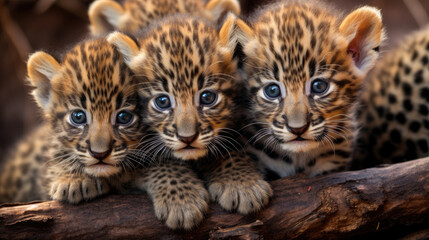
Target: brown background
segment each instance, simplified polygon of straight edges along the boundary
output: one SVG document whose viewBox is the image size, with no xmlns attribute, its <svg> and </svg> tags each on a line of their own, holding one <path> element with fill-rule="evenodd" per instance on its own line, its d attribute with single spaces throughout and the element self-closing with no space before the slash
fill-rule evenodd
<svg viewBox="0 0 429 240">
<path fill-rule="evenodd" d="M 86 9 L 91 0 L 0 0 L 0 129 L 0 163 L 10 147 L 40 123 L 40 113 L 29 94 L 30 89 L 25 82 L 25 62 L 29 53 L 41 49 L 51 53 L 61 53 L 78 41 L 84 39 L 87 35 L 88 20 L 86 14 Z M 381 51 L 386 51 L 407 33 L 420 28 L 428 24 L 429 0 L 356 0 L 350 1 L 326 0 L 339 8 L 348 11 L 362 5 L 371 5 L 381 9 L 388 36 L 389 37 Z M 270 1 L 254 0 L 241 0 L 245 15 L 254 10 L 257 6 Z"/>
</svg>

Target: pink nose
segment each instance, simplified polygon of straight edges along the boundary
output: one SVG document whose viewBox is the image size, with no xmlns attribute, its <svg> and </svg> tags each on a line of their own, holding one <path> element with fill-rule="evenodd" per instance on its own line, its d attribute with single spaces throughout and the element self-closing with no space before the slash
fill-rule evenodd
<svg viewBox="0 0 429 240">
<path fill-rule="evenodd" d="M 93 152 L 90 148 L 89 151 L 90 155 L 95 158 L 101 161 L 108 157 L 110 154 L 112 150 L 111 147 L 110 149 L 106 151 L 101 153 L 97 152 Z"/>
<path fill-rule="evenodd" d="M 299 136 L 305 133 L 309 127 L 309 121 L 307 124 L 301 127 L 297 128 L 293 128 L 287 125 L 286 126 L 289 131 L 294 134 L 298 136 Z"/>
<path fill-rule="evenodd" d="M 177 138 L 184 143 L 188 144 L 192 144 L 190 143 L 194 142 L 198 135 L 198 133 L 197 133 L 194 135 L 185 137 L 183 136 L 177 135 Z"/>
</svg>

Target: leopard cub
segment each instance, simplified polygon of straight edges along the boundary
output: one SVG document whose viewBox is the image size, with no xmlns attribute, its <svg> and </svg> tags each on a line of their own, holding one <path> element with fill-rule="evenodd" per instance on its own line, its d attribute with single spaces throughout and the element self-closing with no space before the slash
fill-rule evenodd
<svg viewBox="0 0 429 240">
<path fill-rule="evenodd" d="M 116 30 L 130 34 L 136 34 L 151 24 L 151 23 L 166 17 L 177 14 L 189 14 L 193 16 L 197 16 L 215 22 L 220 20 L 224 14 L 230 11 L 236 14 L 240 14 L 240 5 L 238 0 L 210 0 L 206 4 L 204 0 L 126 0 L 121 4 L 112 0 L 97 0 L 91 4 L 88 13 L 91 24 L 90 25 L 91 34 L 94 36 L 104 35 L 112 30 Z"/>
<path fill-rule="evenodd" d="M 155 153 L 160 160 L 171 158 L 181 160 L 182 164 L 190 164 L 205 181 L 212 199 L 217 202 L 226 210 L 247 214 L 260 210 L 267 204 L 272 194 L 271 188 L 258 171 L 254 161 L 243 153 L 234 137 L 239 129 L 237 119 L 243 109 L 241 104 L 244 92 L 243 83 L 237 74 L 237 63 L 234 57 L 234 52 L 237 46 L 237 37 L 235 33 L 235 26 L 238 19 L 233 14 L 229 14 L 219 30 L 213 23 L 193 17 L 181 16 L 166 19 L 148 29 L 135 41 L 127 35 L 117 32 L 110 34 L 108 40 L 123 54 L 126 63 L 139 78 L 139 93 L 143 99 L 146 116 L 144 120 L 151 127 L 157 142 L 146 148 Z M 160 203 L 154 200 L 155 210 Z"/>
<path fill-rule="evenodd" d="M 429 26 L 409 35 L 393 49 L 383 56 L 382 60 L 378 61 L 365 86 L 365 90 L 360 98 L 360 102 L 358 119 L 361 129 L 354 153 L 354 159 L 353 169 L 372 167 L 381 164 L 389 164 L 412 160 L 429 156 Z"/>
<path fill-rule="evenodd" d="M 251 122 L 245 130 L 250 142 L 248 152 L 260 160 L 260 166 L 269 176 L 282 177 L 302 172 L 310 176 L 347 169 L 350 165 L 352 144 L 357 134 L 355 115 L 357 102 L 361 87 L 367 73 L 373 66 L 379 54 L 378 50 L 383 38 L 383 28 L 379 10 L 366 6 L 357 9 L 344 17 L 317 1 L 282 1 L 263 8 L 253 19 L 249 26 L 243 23 L 237 26 L 245 57 L 244 71 L 247 75 L 247 86 L 251 96 L 250 113 Z"/>
<path fill-rule="evenodd" d="M 33 96 L 43 111 L 45 122 L 23 145 L 30 145 L 32 148 L 16 154 L 14 158 L 9 160 L 2 175 L 1 190 L 2 201 L 26 201 L 36 199 L 47 200 L 48 196 L 55 200 L 77 203 L 107 193 L 111 187 L 117 186 L 118 179 L 124 180 L 130 178 L 129 172 L 136 166 L 141 157 L 135 149 L 136 145 L 144 135 L 139 97 L 135 89 L 136 84 L 131 71 L 127 68 L 118 51 L 103 39 L 83 41 L 66 53 L 61 63 L 45 52 L 37 52 L 31 55 L 28 61 L 28 77 L 30 84 L 34 87 Z M 29 183 L 35 181 L 38 190 L 31 195 L 19 193 L 25 192 Z M 30 171 L 24 171 L 25 166 L 32 168 L 31 175 L 32 179 L 25 176 Z M 7 188 L 8 183 L 12 183 L 12 189 Z M 17 150 L 24 149 L 21 145 Z M 24 178 L 27 182 L 23 183 Z"/>
</svg>

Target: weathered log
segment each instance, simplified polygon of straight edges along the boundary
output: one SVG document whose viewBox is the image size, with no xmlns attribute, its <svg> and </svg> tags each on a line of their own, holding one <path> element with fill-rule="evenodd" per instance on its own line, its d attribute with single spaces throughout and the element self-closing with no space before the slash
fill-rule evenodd
<svg viewBox="0 0 429 240">
<path fill-rule="evenodd" d="M 27 238 L 37 239 L 54 238 L 77 238 L 82 239 L 113 238 L 196 239 L 248 239 L 327 238 L 332 239 L 351 238 L 366 234 L 373 234 L 377 232 L 408 227 L 414 225 L 429 226 L 429 158 L 426 158 L 381 168 L 375 168 L 358 171 L 338 173 L 309 179 L 302 176 L 286 178 L 272 182 L 275 195 L 268 207 L 257 215 L 245 216 L 226 212 L 212 202 L 207 219 L 197 228 L 189 232 L 172 231 L 154 217 L 151 200 L 145 195 L 113 195 L 75 206 L 52 201 L 0 206 L 0 239 Z"/>
</svg>

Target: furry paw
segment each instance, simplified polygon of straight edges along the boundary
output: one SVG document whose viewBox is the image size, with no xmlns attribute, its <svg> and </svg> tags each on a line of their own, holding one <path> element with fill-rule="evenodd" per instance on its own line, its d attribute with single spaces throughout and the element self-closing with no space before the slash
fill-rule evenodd
<svg viewBox="0 0 429 240">
<path fill-rule="evenodd" d="M 70 177 L 64 177 L 57 179 L 51 184 L 50 195 L 53 200 L 62 201 L 74 204 L 76 204 L 83 201 L 83 200 L 87 201 L 89 200 L 107 193 L 109 190 L 109 186 L 105 180 L 96 178 L 82 177 L 68 176 Z"/>
<path fill-rule="evenodd" d="M 162 189 L 158 196 L 154 197 L 154 208 L 157 218 L 165 222 L 168 227 L 172 229 L 182 229 L 189 230 L 198 225 L 204 218 L 204 216 L 208 209 L 209 194 L 202 183 L 193 185 L 185 184 L 182 186 L 173 187 L 169 186 Z"/>
<path fill-rule="evenodd" d="M 189 166 L 176 164 L 171 162 L 165 163 L 143 169 L 141 173 L 134 180 L 135 187 L 142 190 L 146 191 L 153 201 L 154 211 L 156 216 L 159 220 L 164 221 L 170 229 L 180 229 L 189 230 L 197 226 L 203 220 L 205 215 L 208 210 L 209 195 L 202 181 L 198 178 L 193 170 Z"/>
<path fill-rule="evenodd" d="M 224 179 L 218 179 L 218 181 L 212 181 L 209 185 L 209 192 L 213 200 L 217 201 L 226 211 L 236 211 L 242 214 L 247 214 L 261 210 L 264 206 L 268 204 L 269 200 L 273 193 L 270 185 L 262 179 L 254 179 L 246 178 L 248 179 L 238 180 L 237 181 Z"/>
</svg>

